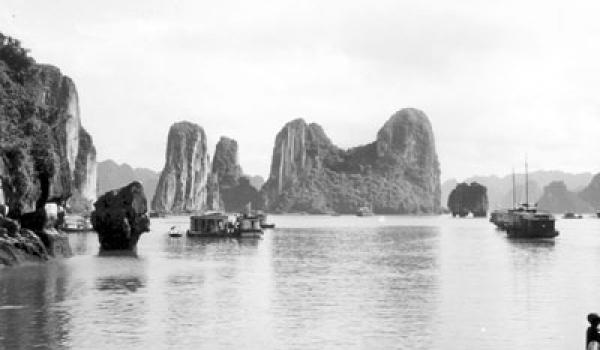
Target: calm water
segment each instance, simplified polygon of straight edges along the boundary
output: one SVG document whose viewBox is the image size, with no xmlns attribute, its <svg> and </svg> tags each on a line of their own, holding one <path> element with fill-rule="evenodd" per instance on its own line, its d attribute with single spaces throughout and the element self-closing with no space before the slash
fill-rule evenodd
<svg viewBox="0 0 600 350">
<path fill-rule="evenodd" d="M 560 220 L 557 225 L 562 234 L 553 242 L 511 241 L 484 219 L 452 219 L 448 217 L 346 217 L 272 216 L 279 228 L 267 231 L 263 239 L 234 240 L 171 239 L 165 235 L 171 224 L 187 229 L 187 218 L 154 219 L 151 233 L 142 236 L 137 257 L 99 257 L 96 234 L 75 234 L 70 236 L 76 257 L 40 266 L 0 269 L 0 349 L 15 349 L 357 349 L 582 349 L 588 311 L 600 311 L 600 273 L 592 271 L 600 266 L 600 219 Z"/>
</svg>

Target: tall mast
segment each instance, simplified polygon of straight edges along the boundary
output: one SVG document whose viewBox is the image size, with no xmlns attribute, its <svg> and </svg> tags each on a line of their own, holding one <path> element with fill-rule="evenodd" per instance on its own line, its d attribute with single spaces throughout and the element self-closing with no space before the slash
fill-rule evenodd
<svg viewBox="0 0 600 350">
<path fill-rule="evenodd" d="M 515 172 L 513 167 L 512 172 L 512 206 L 514 210 L 516 207 L 516 195 L 515 178 Z"/>
<path fill-rule="evenodd" d="M 528 165 L 527 160 L 526 158 L 525 165 L 525 186 L 526 202 L 525 202 L 527 206 L 529 206 L 528 193 Z"/>
</svg>

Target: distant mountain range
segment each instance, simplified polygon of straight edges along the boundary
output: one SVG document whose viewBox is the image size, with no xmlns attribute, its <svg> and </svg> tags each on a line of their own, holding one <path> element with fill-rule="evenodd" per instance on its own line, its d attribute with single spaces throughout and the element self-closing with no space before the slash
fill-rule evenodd
<svg viewBox="0 0 600 350">
<path fill-rule="evenodd" d="M 580 192 L 590 184 L 593 174 L 589 172 L 574 174 L 561 171 L 536 171 L 529 174 L 529 201 L 533 203 L 537 202 L 542 196 L 544 187 L 555 181 L 562 181 L 570 192 Z M 461 181 L 466 183 L 477 182 L 487 187 L 489 206 L 491 210 L 499 208 L 508 207 L 512 205 L 512 174 L 501 177 L 497 176 L 474 176 Z M 449 194 L 455 187 L 458 182 L 455 178 L 445 181 L 442 185 L 442 206 L 446 207 Z M 516 182 L 517 196 L 516 201 L 520 203 L 525 201 L 525 192 L 524 188 L 525 178 L 525 174 L 515 174 Z"/>
<path fill-rule="evenodd" d="M 138 181 L 143 184 L 146 197 L 149 203 L 151 201 L 155 193 L 158 182 L 160 176 L 160 172 L 145 168 L 133 168 L 129 165 L 125 163 L 121 164 L 116 163 L 114 160 L 109 159 L 98 163 L 97 168 L 97 191 L 98 195 L 102 194 L 108 191 L 122 187 L 133 181 Z M 258 176 L 248 176 L 251 185 L 259 191 L 265 181 L 262 177 Z"/>
<path fill-rule="evenodd" d="M 98 163 L 97 168 L 97 181 L 98 189 L 97 191 L 99 195 L 111 190 L 120 188 L 128 184 L 133 181 L 137 181 L 142 182 L 147 199 L 151 200 L 155 191 L 160 173 L 146 168 L 133 168 L 127 164 L 118 164 L 114 161 L 109 159 Z"/>
</svg>

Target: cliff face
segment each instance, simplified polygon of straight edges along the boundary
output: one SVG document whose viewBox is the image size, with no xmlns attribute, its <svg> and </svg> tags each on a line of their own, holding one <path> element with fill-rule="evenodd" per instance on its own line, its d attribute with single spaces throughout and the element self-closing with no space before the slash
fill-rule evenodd
<svg viewBox="0 0 600 350">
<path fill-rule="evenodd" d="M 592 210 L 589 204 L 580 198 L 576 193 L 570 192 L 567 188 L 565 183 L 561 181 L 555 181 L 545 186 L 543 195 L 538 202 L 538 208 L 547 211 L 554 213 L 575 212 L 591 212 Z"/>
<path fill-rule="evenodd" d="M 96 153 L 91 136 L 82 128 L 77 91 L 73 81 L 54 66 L 33 64 L 16 71 L 0 59 L 0 178 L 3 184 L 4 197 L 13 214 L 35 210 L 36 205 L 49 200 L 67 201 L 74 211 L 89 210 L 96 197 Z"/>
<path fill-rule="evenodd" d="M 582 190 L 579 194 L 579 197 L 586 201 L 588 203 L 596 210 L 600 210 L 600 174 L 596 174 L 593 178 L 587 187 Z"/>
<path fill-rule="evenodd" d="M 210 162 L 207 150 L 205 131 L 199 126 L 189 122 L 180 122 L 171 126 L 168 136 L 165 165 L 160 177 L 152 203 L 152 208 L 157 211 L 174 212 L 188 212 L 205 210 L 207 206 L 207 192 L 208 178 L 210 171 Z"/>
<path fill-rule="evenodd" d="M 470 212 L 475 217 L 484 217 L 487 215 L 488 207 L 487 188 L 477 183 L 474 182 L 470 184 L 464 183 L 458 184 L 454 190 L 450 193 L 447 205 L 453 216 L 458 216 L 462 217 L 467 216 Z"/>
<path fill-rule="evenodd" d="M 415 109 L 403 109 L 392 116 L 379 131 L 375 142 L 344 151 L 333 144 L 318 124 L 306 124 L 301 118 L 290 122 L 278 133 L 274 145 L 270 176 L 262 190 L 267 210 L 271 211 L 324 213 L 328 212 L 353 213 L 361 206 L 370 205 L 376 213 L 440 213 L 440 172 L 431 125 L 425 113 Z"/>
<path fill-rule="evenodd" d="M 238 160 L 238 146 L 235 140 L 222 136 L 217 144 L 212 165 L 212 176 L 218 188 L 219 202 L 219 207 L 230 212 L 239 212 L 243 211 L 247 204 L 251 203 L 253 208 L 261 208 L 262 206 L 260 195 L 257 189 L 251 185 L 249 178 L 244 176 Z M 215 207 L 214 201 L 211 206 Z"/>
<path fill-rule="evenodd" d="M 212 173 L 217 176 L 219 185 L 229 187 L 237 185 L 239 179 L 242 174 L 242 170 L 239 164 L 238 157 L 238 145 L 235 140 L 225 137 L 221 137 L 218 143 L 217 143 L 212 163 Z"/>
</svg>

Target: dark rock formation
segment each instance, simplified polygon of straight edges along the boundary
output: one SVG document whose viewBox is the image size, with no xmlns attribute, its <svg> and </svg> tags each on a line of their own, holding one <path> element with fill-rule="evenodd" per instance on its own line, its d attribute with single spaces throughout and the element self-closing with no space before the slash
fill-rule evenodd
<svg viewBox="0 0 600 350">
<path fill-rule="evenodd" d="M 7 51 L 14 50 L 19 51 L 18 47 L 9 45 L 2 35 L 0 65 L 0 176 L 3 186 L 3 196 L 11 211 L 11 216 L 19 217 L 21 213 L 34 211 L 38 206 L 40 197 L 64 201 L 73 206 L 73 210 L 81 211 L 91 208 L 91 202 L 95 199 L 96 181 L 96 153 L 90 135 L 82 128 L 77 91 L 73 82 L 69 77 L 63 75 L 57 67 L 35 64 L 32 59 L 25 60 L 20 64 L 14 64 L 13 55 L 4 55 Z"/>
<path fill-rule="evenodd" d="M 212 165 L 212 175 L 218 186 L 221 208 L 229 212 L 241 212 L 250 202 L 252 207 L 257 209 L 262 207 L 262 201 L 258 190 L 250 184 L 249 178 L 244 176 L 238 161 L 238 146 L 235 140 L 222 136 L 218 143 L 217 143 Z"/>
<path fill-rule="evenodd" d="M 165 165 L 160 177 L 152 203 L 152 210 L 177 213 L 199 211 L 207 208 L 207 192 L 208 177 L 211 170 L 207 149 L 205 131 L 199 126 L 189 122 L 179 122 L 171 126 L 168 136 Z"/>
<path fill-rule="evenodd" d="M 579 197 L 588 203 L 592 207 L 596 210 L 600 210 L 600 173 L 593 177 L 591 181 L 588 186 L 587 186 L 579 193 Z"/>
<path fill-rule="evenodd" d="M 455 189 L 450 193 L 447 204 L 449 209 L 453 216 L 466 217 L 470 212 L 475 217 L 483 217 L 487 216 L 488 207 L 487 188 L 475 182 L 471 183 L 472 184 L 462 183 L 456 185 Z"/>
<path fill-rule="evenodd" d="M 561 181 L 554 181 L 544 187 L 544 192 L 537 204 L 539 209 L 555 213 L 574 212 L 578 213 L 585 212 L 591 212 L 592 210 L 590 204 L 583 200 L 575 193 L 568 190 L 565 183 Z"/>
<path fill-rule="evenodd" d="M 91 221 L 94 229 L 98 234 L 100 245 L 102 251 L 119 250 L 128 250 L 135 251 L 137 243 L 141 234 L 149 231 L 150 222 L 147 216 L 147 202 L 144 192 L 143 186 L 138 182 L 134 182 L 117 190 L 110 191 L 101 196 L 94 204 L 95 209 L 92 213 Z"/>
<path fill-rule="evenodd" d="M 122 187 L 134 181 L 137 181 L 143 184 L 146 196 L 147 198 L 151 198 L 155 193 L 158 181 L 159 181 L 160 173 L 147 168 L 133 168 L 127 164 L 118 164 L 114 161 L 109 159 L 98 163 L 97 170 L 98 193 L 104 193 L 113 189 Z"/>
<path fill-rule="evenodd" d="M 0 216 L 0 265 L 16 265 L 28 262 L 39 262 L 48 260 L 52 257 L 71 257 L 72 253 L 68 238 L 66 234 L 61 232 L 56 229 L 59 219 L 56 212 L 57 205 L 53 204 L 48 204 L 44 208 L 40 208 L 34 212 L 27 213 L 21 216 L 21 222 Z"/>
<path fill-rule="evenodd" d="M 288 123 L 277 135 L 273 152 L 270 176 L 262 190 L 267 210 L 271 211 L 290 212 L 328 213 L 333 211 L 341 213 L 354 213 L 359 207 L 368 205 L 377 213 L 401 214 L 408 213 L 440 213 L 440 173 L 431 124 L 424 113 L 415 109 L 403 109 L 392 116 L 379 131 L 375 142 L 344 151 L 333 144 L 318 124 L 306 124 L 301 118 Z"/>
</svg>

